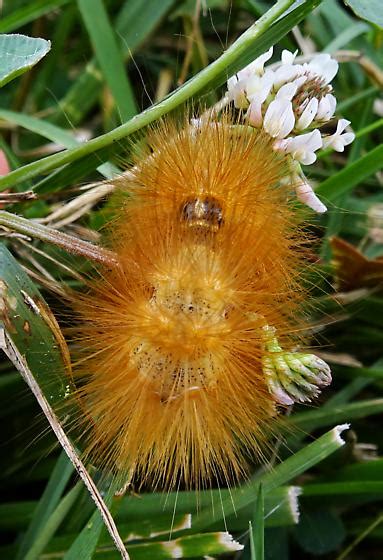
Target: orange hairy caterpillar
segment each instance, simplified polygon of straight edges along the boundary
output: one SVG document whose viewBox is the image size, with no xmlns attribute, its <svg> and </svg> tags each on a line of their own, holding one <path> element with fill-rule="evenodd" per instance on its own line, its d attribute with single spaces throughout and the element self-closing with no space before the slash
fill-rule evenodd
<svg viewBox="0 0 383 560">
<path fill-rule="evenodd" d="M 80 382 L 78 394 L 85 416 L 77 421 L 86 434 L 86 457 L 125 481 L 133 476 L 142 483 L 171 488 L 181 483 L 188 487 L 204 487 L 215 477 L 230 483 L 245 473 L 248 457 L 261 458 L 273 433 L 278 405 L 307 400 L 318 392 L 317 387 L 329 383 L 329 373 L 319 359 L 309 354 L 294 354 L 291 349 L 296 345 L 302 325 L 300 309 L 305 300 L 300 271 L 304 265 L 303 234 L 296 209 L 280 184 L 288 172 L 285 156 L 273 150 L 271 137 L 263 132 L 237 126 L 229 112 L 218 123 L 209 118 L 179 127 L 167 120 L 149 135 L 149 150 L 128 173 L 115 182 L 120 205 L 118 218 L 109 225 L 109 248 L 114 251 L 118 264 L 114 267 L 101 266 L 86 295 L 76 295 L 73 305 L 80 318 L 76 337 L 81 355 L 74 373 Z"/>
</svg>

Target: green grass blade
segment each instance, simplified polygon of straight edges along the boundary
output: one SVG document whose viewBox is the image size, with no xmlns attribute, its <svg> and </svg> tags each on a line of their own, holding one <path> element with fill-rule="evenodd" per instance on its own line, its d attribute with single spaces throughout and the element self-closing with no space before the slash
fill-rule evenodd
<svg viewBox="0 0 383 560">
<path fill-rule="evenodd" d="M 360 35 L 365 33 L 369 31 L 369 26 L 365 23 L 361 22 L 357 22 L 349 26 L 341 32 L 339 34 L 334 40 L 325 47 L 324 52 L 333 53 L 342 48 L 349 43 L 354 39 Z"/>
<path fill-rule="evenodd" d="M 347 109 L 353 106 L 353 105 L 370 97 L 376 97 L 379 92 L 379 88 L 376 86 L 370 86 L 370 87 L 357 93 L 343 100 L 339 103 L 337 107 L 337 111 L 341 114 Z"/>
<path fill-rule="evenodd" d="M 369 494 L 376 495 L 376 499 L 381 499 L 383 495 L 383 480 L 378 481 L 363 480 L 357 481 L 335 482 L 315 484 L 308 484 L 303 487 L 303 496 L 333 496 L 335 495 L 342 496 L 348 495 L 352 496 Z"/>
<path fill-rule="evenodd" d="M 5 502 L 0 504 L 0 529 L 3 530 L 13 531 L 17 530 L 24 531 L 27 525 L 32 519 L 37 506 L 37 501 L 18 501 L 16 502 Z M 15 560 L 16 560 L 16 555 L 14 555 Z"/>
<path fill-rule="evenodd" d="M 322 409 L 315 410 L 294 414 L 291 418 L 291 425 L 301 429 L 308 433 L 317 428 L 327 426 L 336 422 L 341 422 L 366 417 L 370 415 L 378 414 L 383 411 L 383 399 L 373 399 L 350 403 L 340 406 L 329 406 Z"/>
<path fill-rule="evenodd" d="M 324 404 L 322 408 L 331 410 L 335 406 L 343 405 L 359 394 L 360 392 L 372 382 L 373 380 L 362 377 L 357 377 L 347 384 L 334 395 L 327 400 Z"/>
<path fill-rule="evenodd" d="M 248 493 L 248 485 L 244 483 L 243 487 L 228 489 L 215 489 L 197 494 L 193 492 L 171 492 L 167 494 L 154 493 L 150 494 L 142 494 L 138 496 L 130 495 L 120 498 L 116 518 L 119 523 L 126 523 L 132 520 L 142 520 L 167 514 L 171 516 L 175 510 L 180 514 L 190 514 L 198 520 L 198 516 L 206 512 L 221 509 L 222 502 L 228 504 L 228 508 L 224 510 L 226 523 L 230 531 L 238 530 L 245 531 L 248 527 L 248 521 L 252 519 L 254 512 L 254 505 L 258 494 L 252 493 L 252 500 L 246 508 L 241 506 L 242 497 Z M 265 523 L 268 527 L 295 524 L 298 520 L 298 498 L 301 488 L 294 486 L 281 486 L 268 492 L 264 498 L 264 509 Z M 221 530 L 223 525 L 217 524 L 209 525 L 209 529 Z"/>
<path fill-rule="evenodd" d="M 330 260 L 331 252 L 331 248 L 329 242 L 329 238 L 340 233 L 343 220 L 343 207 L 347 196 L 347 192 L 338 198 L 337 202 L 338 206 L 332 210 L 329 216 L 327 227 L 327 234 L 322 244 L 321 253 L 322 258 L 326 261 Z M 358 136 L 352 144 L 347 163 L 347 167 L 351 164 L 359 160 L 366 140 L 366 136 Z M 365 107 L 359 120 L 358 127 L 359 129 L 365 125 L 370 114 L 371 110 L 372 101 L 368 100 L 365 105 Z"/>
<path fill-rule="evenodd" d="M 0 109 L 0 118 L 15 124 L 44 137 L 57 144 L 66 148 L 73 148 L 80 145 L 79 141 L 75 139 L 72 133 L 62 128 L 47 121 L 31 116 L 25 114 L 7 110 Z M 100 165 L 97 169 L 105 178 L 110 178 L 118 173 L 118 169 L 110 163 Z"/>
<path fill-rule="evenodd" d="M 249 521 L 249 532 L 250 552 L 250 560 L 257 560 L 256 556 L 255 541 L 255 537 L 253 528 L 252 523 L 253 522 Z"/>
<path fill-rule="evenodd" d="M 257 496 L 256 505 L 253 521 L 254 521 L 254 529 L 253 527 L 250 534 L 251 536 L 251 542 L 253 543 L 252 550 L 252 556 L 254 556 L 254 560 L 264 560 L 264 502 L 263 489 L 262 484 L 260 484 Z"/>
<path fill-rule="evenodd" d="M 22 113 L 8 110 L 0 109 L 0 118 L 8 122 L 15 124 L 44 137 L 54 142 L 63 147 L 69 148 L 78 146 L 78 141 L 74 138 L 72 133 L 67 131 L 66 130 L 41 119 Z"/>
<path fill-rule="evenodd" d="M 169 560 L 175 558 L 199 558 L 213 555 L 217 555 L 237 552 L 243 549 L 242 545 L 234 540 L 229 533 L 218 532 L 220 533 L 208 533 L 182 537 L 174 540 L 161 542 L 153 542 L 131 545 L 127 547 L 131 560 Z M 96 552 L 95 559 L 110 560 L 118 560 L 118 556 L 114 552 L 109 553 L 101 550 Z"/>
<path fill-rule="evenodd" d="M 345 442 L 340 436 L 341 432 L 349 427 L 348 425 L 337 426 L 328 432 L 275 467 L 272 472 L 261 475 L 250 482 L 243 493 L 238 499 L 236 503 L 237 511 L 245 507 L 253 502 L 260 483 L 262 483 L 264 491 L 266 496 L 268 492 L 284 484 L 293 479 L 321 461 L 343 446 Z M 194 525 L 194 529 L 200 529 L 211 526 L 212 523 L 222 519 L 224 514 L 222 512 L 229 511 L 231 507 L 231 499 L 222 501 L 221 509 L 216 511 L 212 515 L 211 511 L 202 513 L 197 521 Z"/>
<path fill-rule="evenodd" d="M 174 514 L 150 516 L 144 520 L 134 520 L 134 512 L 132 512 L 132 519 L 126 523 L 119 522 L 119 530 L 125 544 L 133 541 L 154 539 L 158 540 L 159 537 L 171 539 L 170 533 L 173 528 L 172 535 L 177 532 L 177 537 L 190 529 L 191 521 L 191 516 L 188 514 Z M 59 553 L 69 549 L 77 535 L 72 532 L 68 533 L 64 533 L 53 538 L 45 549 L 44 554 L 51 555 Z M 104 530 L 98 543 L 98 548 L 110 548 L 110 540 Z"/>
<path fill-rule="evenodd" d="M 64 451 L 62 451 L 60 455 L 42 496 L 35 510 L 30 524 L 19 545 L 16 560 L 22 560 L 27 552 L 32 546 L 36 538 L 39 534 L 57 505 L 68 481 L 73 472 L 73 467 Z"/>
<path fill-rule="evenodd" d="M 5 17 L 0 22 L 0 33 L 8 33 L 17 29 L 31 22 L 57 8 L 74 0 L 36 0 L 28 3 L 15 10 Z"/>
<path fill-rule="evenodd" d="M 81 560 L 92 560 L 104 525 L 101 516 L 98 511 L 95 511 L 87 524 L 79 534 L 67 551 L 63 556 L 64 560 L 77 560 L 81 557 Z M 110 500 L 106 499 L 105 502 L 109 506 Z"/>
<path fill-rule="evenodd" d="M 130 59 L 139 45 L 144 41 L 157 25 L 174 2 L 174 0 L 148 0 L 144 2 L 140 0 L 128 0 L 123 6 L 115 21 L 115 28 L 122 41 L 122 46 L 124 57 Z M 102 75 L 95 61 L 90 61 L 86 66 L 82 74 L 59 103 L 60 112 L 55 114 L 55 121 L 68 118 L 75 125 L 80 122 L 82 118 L 96 102 L 99 97 L 102 84 Z"/>
<path fill-rule="evenodd" d="M 102 0 L 78 0 L 78 5 L 93 46 L 99 65 L 113 96 L 122 121 L 125 122 L 137 113 L 137 108 L 131 85 L 128 78 L 120 49 L 118 45 Z"/>
<path fill-rule="evenodd" d="M 375 148 L 347 167 L 342 169 L 321 183 L 321 185 L 316 190 L 316 194 L 322 199 L 336 202 L 337 198 L 350 191 L 365 179 L 380 170 L 383 166 L 383 145 L 380 145 Z"/>
<path fill-rule="evenodd" d="M 102 531 L 104 526 L 104 523 L 98 510 L 95 510 L 89 521 L 83 529 L 77 536 L 75 540 L 65 554 L 64 560 L 77 560 L 81 558 L 81 560 L 92 560 L 95 551 Z M 111 506 L 113 497 L 118 488 L 115 483 L 112 483 L 106 493 L 104 500 L 107 507 Z"/>
<path fill-rule="evenodd" d="M 31 543 L 31 545 L 27 550 L 26 555 L 19 557 L 25 560 L 36 560 L 40 557 L 40 553 L 44 550 L 46 546 L 68 513 L 75 503 L 82 489 L 82 483 L 78 482 L 75 487 L 74 487 L 67 493 L 47 519 L 44 525 Z"/>
<path fill-rule="evenodd" d="M 161 19 L 175 2 L 175 0 L 163 0 L 159 3 L 158 0 L 129 0 L 129 2 L 125 2 L 116 20 L 116 30 L 123 40 L 122 46 L 126 55 L 130 56 L 133 52 L 153 30 Z"/>
</svg>

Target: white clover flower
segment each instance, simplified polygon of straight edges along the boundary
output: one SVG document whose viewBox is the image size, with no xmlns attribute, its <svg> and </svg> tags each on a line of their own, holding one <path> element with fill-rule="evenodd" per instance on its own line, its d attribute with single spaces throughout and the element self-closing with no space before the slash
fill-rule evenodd
<svg viewBox="0 0 383 560">
<path fill-rule="evenodd" d="M 264 71 L 264 64 L 272 57 L 273 53 L 273 47 L 271 46 L 269 50 L 258 57 L 241 71 L 238 73 L 244 72 L 248 72 L 252 74 L 262 75 Z"/>
<path fill-rule="evenodd" d="M 229 101 L 233 101 L 236 108 L 240 109 L 247 108 L 248 104 L 248 100 L 246 96 L 245 90 L 247 82 L 247 80 L 241 80 L 235 75 L 230 78 L 227 83 L 228 89 L 227 94 Z"/>
<path fill-rule="evenodd" d="M 269 390 L 274 396 L 276 401 L 281 404 L 289 406 L 296 402 L 309 402 L 313 397 L 317 397 L 322 389 L 331 383 L 331 371 L 328 365 L 321 359 L 315 355 L 296 352 L 284 351 L 279 344 L 276 334 L 276 328 L 266 325 L 262 329 L 266 353 L 262 360 L 262 367 Z"/>
<path fill-rule="evenodd" d="M 335 151 L 342 152 L 344 151 L 344 147 L 352 142 L 355 138 L 355 134 L 352 132 L 347 132 L 343 134 L 343 132 L 350 123 L 351 122 L 345 119 L 340 119 L 337 124 L 337 128 L 334 134 L 323 138 L 323 145 L 325 148 L 332 147 Z"/>
<path fill-rule="evenodd" d="M 338 70 L 338 62 L 325 52 L 314 56 L 310 62 L 302 64 L 295 63 L 297 52 L 283 50 L 280 63 L 276 69 L 265 67 L 265 63 L 271 58 L 273 51 L 272 48 L 229 79 L 226 100 L 233 101 L 236 108 L 247 110 L 243 117 L 249 125 L 258 128 L 262 128 L 274 139 L 273 148 L 281 152 L 289 159 L 289 166 L 291 171 L 290 184 L 295 184 L 298 198 L 317 212 L 324 212 L 326 208 L 315 195 L 300 168 L 300 164 L 309 165 L 316 161 L 316 151 L 323 147 L 330 147 L 339 152 L 344 151 L 344 147 L 352 142 L 355 137 L 353 132 L 343 132 L 350 123 L 343 118 L 338 121 L 336 132 L 330 136 L 323 136 L 319 128 L 332 119 L 336 108 L 336 99 L 332 92 L 331 82 Z"/>
<path fill-rule="evenodd" d="M 261 91 L 262 93 L 263 100 L 265 100 L 269 94 L 273 85 L 273 78 L 274 80 L 273 71 L 268 70 L 261 76 L 255 74 L 248 79 L 246 87 L 246 94 L 250 102 L 254 95 L 259 94 Z"/>
<path fill-rule="evenodd" d="M 287 64 L 283 64 L 274 71 L 274 87 L 276 91 L 283 85 L 294 80 L 302 74 L 301 66 L 297 65 Z"/>
<path fill-rule="evenodd" d="M 284 84 L 277 92 L 275 96 L 275 99 L 287 99 L 291 101 L 292 101 L 292 99 L 296 93 L 299 86 L 299 84 L 296 79 L 294 81 Z"/>
<path fill-rule="evenodd" d="M 262 105 L 270 93 L 273 83 L 273 72 L 268 71 L 261 77 L 255 76 L 249 79 L 246 92 L 250 103 L 247 115 L 248 120 L 251 125 L 255 127 L 261 127 L 263 122 Z"/>
</svg>

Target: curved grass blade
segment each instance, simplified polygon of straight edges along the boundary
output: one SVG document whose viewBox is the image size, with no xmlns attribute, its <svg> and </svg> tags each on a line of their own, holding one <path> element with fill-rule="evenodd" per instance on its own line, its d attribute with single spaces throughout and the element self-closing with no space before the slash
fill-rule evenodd
<svg viewBox="0 0 383 560">
<path fill-rule="evenodd" d="M 133 517 L 135 521 L 143 521 L 151 517 L 158 517 L 165 514 L 171 516 L 175 510 L 180 514 L 190 514 L 198 520 L 199 515 L 221 509 L 222 500 L 230 506 L 225 511 L 225 521 L 229 531 L 246 531 L 248 527 L 248 522 L 254 514 L 254 505 L 258 495 L 253 491 L 251 500 L 247 507 L 242 507 L 241 502 L 243 496 L 248 494 L 249 490 L 247 483 L 238 488 L 226 489 L 214 489 L 204 492 L 197 496 L 193 491 L 171 492 L 165 495 L 157 493 L 125 496 L 120 499 L 118 510 L 116 517 L 119 523 L 126 523 L 131 522 Z M 297 486 L 280 486 L 268 492 L 264 499 L 265 527 L 292 525 L 299 522 L 298 499 L 302 489 Z M 222 530 L 222 522 L 209 524 L 209 530 Z"/>
<path fill-rule="evenodd" d="M 363 400 L 358 402 L 348 403 L 336 406 L 330 406 L 315 410 L 311 410 L 294 414 L 291 418 L 291 425 L 295 427 L 303 429 L 308 433 L 320 427 L 327 426 L 336 422 L 347 421 L 366 417 L 370 415 L 379 414 L 383 413 L 383 397 L 377 399 Z"/>
<path fill-rule="evenodd" d="M 250 541 L 252 544 L 251 548 L 252 560 L 264 560 L 264 501 L 263 488 L 261 483 L 260 483 L 257 496 L 256 506 L 254 514 L 254 528 L 251 527 L 250 537 Z"/>
<path fill-rule="evenodd" d="M 341 433 L 350 427 L 347 423 L 343 425 L 337 426 L 284 461 L 275 467 L 272 472 L 266 473 L 253 480 L 247 485 L 246 490 L 239 498 L 236 505 L 238 511 L 253 502 L 260 483 L 262 484 L 265 495 L 271 490 L 277 488 L 287 482 L 304 472 L 330 455 L 346 443 L 341 437 Z M 205 511 L 200 516 L 194 528 L 203 528 L 211 526 L 213 523 L 223 518 L 223 512 L 229 510 L 230 506 L 230 498 L 222 501 L 222 506 L 221 510 L 213 513 Z"/>
<path fill-rule="evenodd" d="M 41 530 L 31 544 L 25 555 L 21 557 L 24 560 L 37 560 L 40 558 L 40 554 L 44 549 L 70 510 L 74 505 L 80 494 L 82 487 L 81 483 L 79 481 L 62 499 L 46 520 L 45 524 L 42 526 Z"/>
<path fill-rule="evenodd" d="M 226 532 L 217 532 L 192 535 L 179 538 L 171 541 L 153 542 L 133 544 L 128 547 L 132 560 L 168 560 L 176 558 L 198 558 L 215 556 L 217 555 L 237 552 L 243 550 L 243 545 L 234 540 L 232 536 Z M 111 551 L 101 550 L 96 552 L 94 558 L 102 560 L 116 560 L 117 556 Z"/>
</svg>

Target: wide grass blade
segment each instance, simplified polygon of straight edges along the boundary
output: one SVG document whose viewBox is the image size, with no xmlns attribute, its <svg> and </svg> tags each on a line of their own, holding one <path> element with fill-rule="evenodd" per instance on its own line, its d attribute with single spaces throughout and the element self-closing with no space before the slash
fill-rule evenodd
<svg viewBox="0 0 383 560">
<path fill-rule="evenodd" d="M 356 161 L 336 173 L 321 183 L 316 192 L 322 199 L 336 202 L 339 197 L 350 191 L 364 180 L 381 169 L 383 166 L 383 145 L 379 145 Z"/>
<path fill-rule="evenodd" d="M 0 109 L 0 119 L 4 119 L 6 121 L 17 125 L 46 138 L 55 143 L 60 147 L 69 148 L 73 148 L 80 145 L 80 142 L 75 138 L 73 133 L 47 121 L 22 113 Z M 118 173 L 118 168 L 109 163 L 100 165 L 97 169 L 105 178 L 110 178 Z"/>
</svg>

